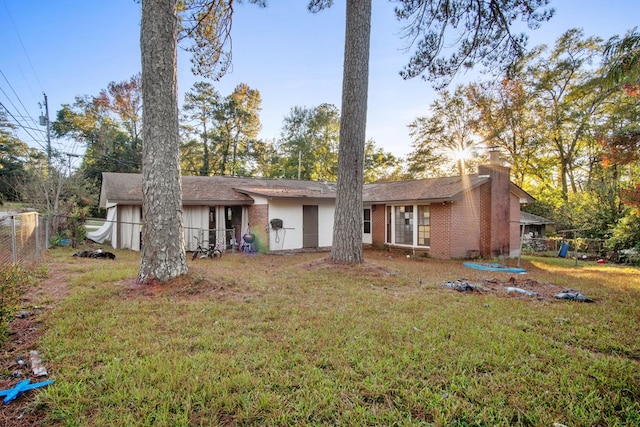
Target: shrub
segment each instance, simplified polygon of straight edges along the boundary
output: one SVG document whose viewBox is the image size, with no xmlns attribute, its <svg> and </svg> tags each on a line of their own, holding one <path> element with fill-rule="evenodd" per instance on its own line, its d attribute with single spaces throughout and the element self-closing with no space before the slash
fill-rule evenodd
<svg viewBox="0 0 640 427">
<path fill-rule="evenodd" d="M 611 237 L 607 242 L 607 245 L 611 250 L 618 251 L 625 249 L 640 249 L 640 212 L 633 210 L 629 212 L 629 214 L 622 218 L 614 228 Z"/>
<path fill-rule="evenodd" d="M 22 290 L 37 283 L 37 278 L 36 273 L 28 270 L 16 265 L 6 264 L 0 265 L 0 344 L 4 343 L 7 337 L 9 325 L 15 314 L 18 308 L 19 297 Z"/>
</svg>

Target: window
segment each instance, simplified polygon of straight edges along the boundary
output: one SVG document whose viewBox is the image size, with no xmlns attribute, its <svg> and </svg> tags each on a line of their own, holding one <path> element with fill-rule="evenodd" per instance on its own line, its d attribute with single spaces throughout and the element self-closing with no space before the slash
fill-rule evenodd
<svg viewBox="0 0 640 427">
<path fill-rule="evenodd" d="M 366 235 L 371 233 L 371 208 L 366 208 L 364 209 L 363 218 L 363 231 Z"/>
<path fill-rule="evenodd" d="M 422 205 L 418 207 L 418 237 L 417 235 L 418 243 L 417 241 L 418 246 L 430 246 L 430 210 L 428 205 Z"/>
<path fill-rule="evenodd" d="M 400 245 L 423 246 L 430 246 L 430 212 L 429 205 L 406 205 L 404 206 L 390 206 L 387 210 L 387 242 Z"/>
<path fill-rule="evenodd" d="M 413 206 L 395 206 L 395 242 L 393 243 L 412 245 L 413 243 L 413 235 L 414 223 Z"/>
</svg>

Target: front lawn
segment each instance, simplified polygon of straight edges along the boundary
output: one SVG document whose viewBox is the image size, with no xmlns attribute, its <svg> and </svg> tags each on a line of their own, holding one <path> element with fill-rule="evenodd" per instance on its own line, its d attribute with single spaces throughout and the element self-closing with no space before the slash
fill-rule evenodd
<svg viewBox="0 0 640 427">
<path fill-rule="evenodd" d="M 49 295 L 51 308 L 43 316 L 46 331 L 37 346 L 55 384 L 36 392 L 31 408 L 45 416 L 44 425 L 63 426 L 390 425 L 472 425 L 537 426 L 640 425 L 640 341 L 637 334 L 640 317 L 640 269 L 528 257 L 523 263 L 528 273 L 520 276 L 465 268 L 460 261 L 439 261 L 382 252 L 367 252 L 364 266 L 335 266 L 325 261 L 329 254 L 265 255 L 226 254 L 219 260 L 201 259 L 191 262 L 189 277 L 164 286 L 142 287 L 135 285 L 139 254 L 116 250 L 117 260 L 73 258 L 70 250 L 57 248 L 49 262 L 49 273 L 65 283 L 67 295 L 59 302 Z M 596 300 L 595 304 L 549 298 L 549 291 L 572 289 Z M 524 286 L 530 283 L 547 286 L 537 297 L 505 290 L 508 283 Z M 442 284 L 459 279 L 481 285 L 484 290 L 462 293 Z"/>
</svg>

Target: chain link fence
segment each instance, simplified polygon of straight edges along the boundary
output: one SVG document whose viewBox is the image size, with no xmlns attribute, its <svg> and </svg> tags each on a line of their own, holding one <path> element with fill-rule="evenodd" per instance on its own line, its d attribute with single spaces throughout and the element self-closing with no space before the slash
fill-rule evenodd
<svg viewBox="0 0 640 427">
<path fill-rule="evenodd" d="M 185 246 L 187 251 L 193 251 L 199 243 L 204 246 L 212 245 L 214 246 L 218 244 L 223 246 L 227 250 L 236 251 L 241 243 L 235 228 L 221 229 L 209 229 L 189 227 L 184 227 L 185 241 Z"/>
<path fill-rule="evenodd" d="M 46 249 L 53 245 L 73 245 L 73 239 L 61 233 L 56 233 L 57 228 L 64 227 L 70 218 L 62 216 L 39 215 L 36 211 L 26 213 L 0 213 L 0 264 L 27 264 L 39 261 Z M 188 251 L 193 251 L 199 243 L 203 245 L 222 243 L 226 249 L 233 251 L 239 249 L 239 240 L 235 229 L 206 229 L 185 227 L 185 246 Z M 92 220 L 100 224 L 111 223 L 118 228 L 117 235 L 111 234 L 103 242 L 111 246 L 111 238 L 116 238 L 118 248 L 140 250 L 142 222 Z M 86 225 L 82 225 L 88 232 L 97 229 L 100 225 Z"/>
<path fill-rule="evenodd" d="M 114 247 L 117 249 L 129 249 L 135 251 L 140 251 L 143 244 L 143 238 L 142 233 L 144 225 L 141 220 L 137 222 L 94 219 L 90 219 L 91 224 L 85 224 L 84 227 L 88 233 L 86 236 L 87 241 Z M 238 240 L 236 236 L 236 229 L 232 228 L 228 229 L 208 229 L 183 226 L 184 234 L 185 250 L 188 252 L 194 251 L 199 245 L 204 246 L 220 244 L 226 249 L 234 250 L 238 248 Z"/>
<path fill-rule="evenodd" d="M 48 244 L 48 221 L 43 219 L 37 212 L 29 212 L 25 213 L 0 213 L 0 263 L 5 264 L 27 264 L 35 262 L 39 260 L 46 249 Z"/>
<path fill-rule="evenodd" d="M 574 239 L 560 238 L 525 238 L 523 241 L 522 252 L 526 254 L 533 254 L 547 256 L 557 256 L 563 243 L 568 244 L 568 252 L 571 257 L 578 257 L 584 259 L 597 259 L 604 258 L 616 261 L 617 254 L 608 250 L 603 239 L 573 238 Z"/>
</svg>

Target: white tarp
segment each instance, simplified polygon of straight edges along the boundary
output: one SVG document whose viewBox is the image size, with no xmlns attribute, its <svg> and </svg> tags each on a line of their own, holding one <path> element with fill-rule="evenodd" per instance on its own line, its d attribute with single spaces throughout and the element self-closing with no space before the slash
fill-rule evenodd
<svg viewBox="0 0 640 427">
<path fill-rule="evenodd" d="M 113 206 L 107 210 L 107 218 L 104 224 L 98 229 L 87 233 L 86 238 L 93 241 L 97 243 L 102 243 L 106 240 L 110 240 L 114 249 L 116 243 L 112 236 L 114 228 L 114 224 L 116 213 L 117 207 Z"/>
<path fill-rule="evenodd" d="M 194 235 L 199 239 L 201 244 L 209 244 L 209 214 L 210 208 L 207 206 L 189 206 L 187 207 L 183 207 L 183 220 L 185 244 L 187 251 L 193 251 L 198 246 Z"/>
<path fill-rule="evenodd" d="M 114 230 L 114 238 L 117 234 L 117 239 L 112 239 L 112 244 L 116 247 L 122 249 L 130 249 L 136 251 L 140 251 L 141 215 L 141 206 L 118 206 L 118 215 L 117 230 Z"/>
<path fill-rule="evenodd" d="M 98 243 L 102 243 L 108 240 L 114 248 L 125 249 L 130 249 L 136 251 L 140 251 L 141 214 L 139 206 L 131 206 L 121 205 L 108 208 L 106 221 L 99 229 L 87 233 L 87 238 Z M 193 250 L 197 245 L 194 235 L 204 241 L 208 241 L 209 215 L 209 207 L 205 206 L 197 206 L 193 207 L 184 207 L 183 212 L 185 235 L 185 243 L 188 250 Z"/>
</svg>

